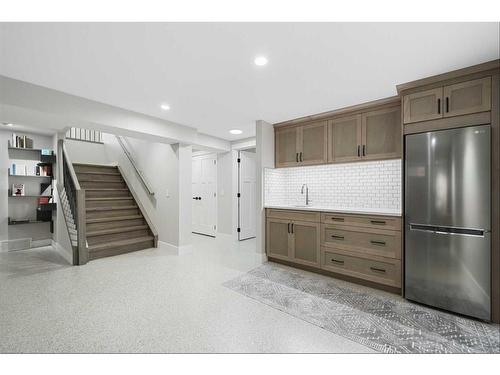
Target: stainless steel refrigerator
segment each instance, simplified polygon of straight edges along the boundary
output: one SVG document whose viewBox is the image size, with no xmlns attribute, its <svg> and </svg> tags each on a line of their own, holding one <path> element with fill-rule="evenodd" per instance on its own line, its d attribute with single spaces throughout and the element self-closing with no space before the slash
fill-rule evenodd
<svg viewBox="0 0 500 375">
<path fill-rule="evenodd" d="M 405 297 L 411 300 L 470 316 L 490 320 L 490 288 L 491 234 L 491 158 L 490 125 L 477 126 L 430 132 L 406 136 L 405 181 Z"/>
</svg>

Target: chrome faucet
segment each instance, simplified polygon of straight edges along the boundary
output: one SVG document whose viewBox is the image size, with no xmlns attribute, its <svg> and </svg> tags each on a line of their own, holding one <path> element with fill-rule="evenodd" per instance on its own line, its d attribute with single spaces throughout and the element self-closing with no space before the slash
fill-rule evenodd
<svg viewBox="0 0 500 375">
<path fill-rule="evenodd" d="M 305 205 L 308 206 L 310 202 L 309 197 L 308 189 L 308 185 L 307 184 L 303 184 L 301 188 L 301 194 L 304 194 L 304 189 L 305 191 Z"/>
</svg>

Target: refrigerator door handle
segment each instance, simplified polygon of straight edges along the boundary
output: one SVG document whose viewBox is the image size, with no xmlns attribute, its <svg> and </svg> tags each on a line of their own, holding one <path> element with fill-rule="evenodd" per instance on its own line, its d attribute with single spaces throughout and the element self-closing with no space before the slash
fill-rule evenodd
<svg viewBox="0 0 500 375">
<path fill-rule="evenodd" d="M 422 224 L 410 223 L 409 226 L 410 230 L 424 231 L 438 234 L 447 235 L 464 235 L 469 236 L 484 237 L 485 233 L 490 232 L 483 229 L 471 228 L 460 228 L 440 226 Z"/>
</svg>

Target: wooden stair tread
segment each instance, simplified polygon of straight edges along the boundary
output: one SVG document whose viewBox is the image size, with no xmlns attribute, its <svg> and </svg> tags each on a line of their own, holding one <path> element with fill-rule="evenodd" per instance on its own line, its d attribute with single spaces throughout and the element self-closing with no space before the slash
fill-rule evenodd
<svg viewBox="0 0 500 375">
<path fill-rule="evenodd" d="M 89 251 L 98 251 L 116 247 L 129 245 L 143 242 L 148 241 L 153 241 L 155 237 L 151 236 L 142 236 L 144 237 L 140 237 L 129 239 L 116 241 L 112 241 L 102 244 L 100 244 L 92 245 L 88 247 Z"/>
<path fill-rule="evenodd" d="M 82 181 L 84 182 L 101 183 L 118 183 L 122 184 L 125 182 L 122 180 L 106 180 L 102 179 L 104 180 L 98 180 Z M 82 182 L 81 180 L 80 182 Z"/>
<path fill-rule="evenodd" d="M 99 172 L 93 171 L 95 172 L 84 171 L 74 172 L 78 175 L 101 175 L 120 176 L 122 175 L 118 172 Z"/>
<path fill-rule="evenodd" d="M 83 190 L 98 191 L 127 191 L 130 189 L 126 188 L 86 188 Z"/>
<path fill-rule="evenodd" d="M 135 199 L 131 196 L 125 196 L 121 197 L 121 196 L 116 197 L 112 196 L 113 197 L 106 197 L 90 198 L 86 198 L 86 201 L 100 201 L 117 200 L 133 200 Z"/>
<path fill-rule="evenodd" d="M 99 218 L 87 219 L 86 222 L 87 224 L 92 223 L 97 223 L 113 221 L 133 220 L 136 219 L 143 219 L 143 215 L 128 215 L 124 216 L 119 216 L 109 217 Z"/>
<path fill-rule="evenodd" d="M 93 167 L 106 168 L 112 168 L 117 169 L 117 166 L 115 165 L 108 165 L 102 164 L 104 165 L 99 164 L 83 163 L 73 163 L 73 166 Z"/>
<path fill-rule="evenodd" d="M 96 207 L 86 208 L 86 210 L 87 212 L 92 211 L 102 211 L 119 210 L 136 209 L 139 207 L 136 205 L 131 205 L 129 206 L 112 206 L 100 207 Z"/>
<path fill-rule="evenodd" d="M 87 232 L 87 237 L 91 237 L 96 236 L 111 234 L 126 232 L 138 230 L 149 229 L 148 225 L 144 224 L 144 225 L 135 226 L 131 226 L 115 228 L 102 230 L 94 231 Z"/>
</svg>

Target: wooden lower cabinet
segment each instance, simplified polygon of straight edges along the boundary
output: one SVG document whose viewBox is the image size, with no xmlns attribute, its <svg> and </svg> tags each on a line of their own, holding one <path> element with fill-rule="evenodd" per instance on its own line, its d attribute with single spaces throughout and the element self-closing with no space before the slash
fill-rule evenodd
<svg viewBox="0 0 500 375">
<path fill-rule="evenodd" d="M 315 266 L 320 267 L 320 223 L 297 222 L 293 222 L 292 233 L 292 261 L 306 265 Z"/>
<path fill-rule="evenodd" d="M 401 262 L 397 259 L 378 257 L 373 257 L 367 258 L 355 253 L 348 251 L 336 249 L 322 248 L 322 268 L 333 272 L 389 286 L 398 288 L 401 287 Z"/>
<path fill-rule="evenodd" d="M 289 263 L 306 266 L 353 278 L 387 287 L 399 289 L 402 284 L 401 264 L 402 254 L 401 217 L 372 215 L 333 213 L 279 209 L 266 209 L 266 253 L 272 259 L 283 260 Z"/>
</svg>

